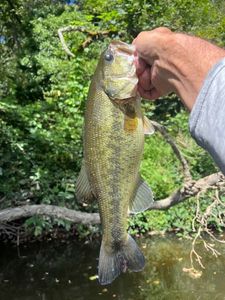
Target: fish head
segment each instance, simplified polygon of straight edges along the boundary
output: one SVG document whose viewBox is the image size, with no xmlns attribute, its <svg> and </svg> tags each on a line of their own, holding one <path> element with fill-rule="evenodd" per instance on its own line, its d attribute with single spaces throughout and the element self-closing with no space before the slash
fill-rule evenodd
<svg viewBox="0 0 225 300">
<path fill-rule="evenodd" d="M 122 100 L 132 98 L 137 95 L 137 87 L 138 79 L 136 73 L 135 58 L 134 54 L 135 50 L 134 46 L 118 41 L 114 41 L 109 44 L 108 48 L 104 51 L 101 58 L 102 66 L 102 80 L 101 84 L 104 91 L 108 96 L 112 100 Z"/>
</svg>

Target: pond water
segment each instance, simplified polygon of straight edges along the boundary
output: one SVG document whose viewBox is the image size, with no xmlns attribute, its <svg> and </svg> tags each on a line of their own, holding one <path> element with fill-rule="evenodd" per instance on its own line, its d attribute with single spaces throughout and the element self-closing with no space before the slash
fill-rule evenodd
<svg viewBox="0 0 225 300">
<path fill-rule="evenodd" d="M 97 262 L 99 247 L 98 243 L 83 244 L 71 241 L 66 243 L 52 242 L 35 244 L 30 246 L 17 248 L 2 246 L 0 254 L 0 300 L 82 300 L 111 299 L 128 300 L 181 299 L 187 300 L 197 299 L 210 300 L 214 299 L 225 300 L 225 245 L 216 245 L 221 254 L 218 258 L 210 256 L 205 249 L 200 247 L 198 252 L 202 255 L 205 268 L 201 277 L 193 279 L 182 269 L 190 267 L 189 252 L 190 254 L 191 241 L 183 240 L 173 237 L 155 237 L 146 239 L 139 239 L 138 242 L 146 257 L 146 266 L 143 272 L 135 273 L 127 273 L 122 275 L 109 286 L 100 286 L 96 278 Z"/>
</svg>

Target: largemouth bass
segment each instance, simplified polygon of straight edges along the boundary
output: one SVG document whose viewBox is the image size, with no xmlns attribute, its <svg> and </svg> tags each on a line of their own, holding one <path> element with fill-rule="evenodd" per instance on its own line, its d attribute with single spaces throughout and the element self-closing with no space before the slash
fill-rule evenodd
<svg viewBox="0 0 225 300">
<path fill-rule="evenodd" d="M 99 260 L 98 276 L 100 284 L 109 284 L 121 273 L 128 269 L 135 272 L 143 269 L 145 262 L 144 256 L 133 239 L 127 234 L 127 218 L 128 210 L 134 213 L 147 209 L 151 204 L 153 199 L 151 190 L 138 174 L 144 146 L 144 133 L 153 133 L 153 128 L 149 120 L 143 117 L 140 104 L 140 99 L 137 94 L 137 80 L 134 58 L 134 47 L 125 43 L 113 41 L 101 56 L 92 80 L 89 91 L 86 105 L 84 131 L 84 158 L 81 171 L 77 181 L 77 190 L 76 194 L 78 199 L 96 198 L 98 202 L 103 234 Z"/>
</svg>

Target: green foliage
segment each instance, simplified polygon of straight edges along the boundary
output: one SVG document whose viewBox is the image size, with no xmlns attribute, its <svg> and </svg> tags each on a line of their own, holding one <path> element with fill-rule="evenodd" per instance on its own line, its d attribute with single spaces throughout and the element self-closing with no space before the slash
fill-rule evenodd
<svg viewBox="0 0 225 300">
<path fill-rule="evenodd" d="M 181 168 L 179 163 L 170 147 L 157 132 L 154 135 L 146 139 L 145 147 L 144 158 L 141 165 L 141 174 L 150 185 L 153 191 L 155 191 L 155 199 L 161 199 L 169 195 L 182 181 L 180 169 Z"/>
<path fill-rule="evenodd" d="M 190 170 L 194 179 L 198 179 L 202 177 L 218 171 L 213 161 L 206 151 L 197 145 L 195 141 L 191 138 L 188 127 L 188 120 L 189 116 L 186 112 L 182 112 L 177 114 L 177 115 L 166 120 L 165 125 L 167 126 L 169 132 L 175 139 L 177 145 L 181 151 L 186 160 L 187 160 L 190 167 Z"/>
<path fill-rule="evenodd" d="M 155 195 L 155 200 L 166 198 L 182 184 L 182 171 L 181 164 L 175 156 L 170 147 L 160 136 L 156 134 L 146 139 L 146 143 L 144 157 L 142 164 L 141 173 L 151 187 Z M 130 232 L 134 234 L 141 233 L 145 233 L 149 231 L 178 231 L 185 235 L 192 232 L 192 221 L 196 212 L 196 202 L 194 198 L 171 208 L 167 211 L 148 211 L 131 218 L 129 223 L 130 227 Z M 182 154 L 188 162 L 194 179 L 198 179 L 217 171 L 217 170 L 212 160 L 206 152 L 193 141 L 188 130 L 188 114 L 182 111 L 174 117 L 170 117 L 165 123 L 168 131 L 173 138 Z M 203 211 L 212 200 L 211 194 L 205 195 L 201 201 L 201 208 Z M 213 227 L 219 229 L 216 217 L 212 221 Z"/>
<path fill-rule="evenodd" d="M 103 0 L 81 0 L 72 5 L 67 5 L 66 1 L 46 1 L 17 0 L 15 1 L 2 1 L 0 5 L 1 18 L 0 57 L 1 68 L 0 75 L 0 197 L 5 199 L 1 203 L 1 208 L 29 203 L 41 203 L 58 205 L 79 209 L 79 205 L 75 198 L 75 183 L 80 167 L 82 155 L 82 128 L 85 102 L 89 84 L 99 56 L 111 39 L 119 39 L 129 42 L 141 31 L 165 25 L 175 30 L 189 32 L 215 41 L 221 45 L 225 45 L 223 1 L 216 1 L 216 5 L 210 0 L 170 0 L 166 1 L 122 0 L 109 1 Z M 152 104 L 147 103 L 143 104 L 147 116 L 166 125 L 191 167 L 191 172 L 196 179 L 215 171 L 215 167 L 211 159 L 193 141 L 188 132 L 188 117 L 177 97 L 171 95 Z M 159 134 L 146 139 L 144 158 L 142 164 L 142 174 L 152 188 L 156 199 L 165 198 L 182 183 L 182 171 L 180 163 Z M 185 231 L 191 231 L 190 223 L 194 210 L 190 201 L 166 212 L 147 212 L 132 218 L 130 222 L 133 232 L 146 232 L 150 230 L 165 230 L 181 228 Z M 83 49 L 82 45 L 87 39 L 87 34 L 79 32 L 65 32 L 65 39 L 71 51 L 76 55 L 74 59 L 69 58 L 62 48 L 56 30 L 69 25 L 80 26 L 94 32 L 108 31 L 108 36 L 96 36 L 89 45 Z M 34 217 L 26 221 L 27 228 L 33 228 L 36 236 L 44 230 L 50 231 L 55 224 L 69 228 L 70 226 L 63 222 L 46 218 Z M 78 225 L 78 231 L 82 237 L 94 231 Z"/>
</svg>

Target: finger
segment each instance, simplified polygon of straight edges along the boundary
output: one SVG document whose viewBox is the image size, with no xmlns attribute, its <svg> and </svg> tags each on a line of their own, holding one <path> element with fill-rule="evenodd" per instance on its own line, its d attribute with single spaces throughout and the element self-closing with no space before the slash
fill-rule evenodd
<svg viewBox="0 0 225 300">
<path fill-rule="evenodd" d="M 141 58 L 137 56 L 135 61 L 136 67 L 136 72 L 138 76 L 142 74 L 148 66 L 146 62 Z"/>
<path fill-rule="evenodd" d="M 154 28 L 156 29 L 152 30 L 152 32 L 156 32 L 168 34 L 172 33 L 172 32 L 169 28 L 165 27 L 157 27 L 159 28 Z"/>
<path fill-rule="evenodd" d="M 154 100 L 160 97 L 161 95 L 160 93 L 157 89 L 153 88 L 150 90 L 146 90 L 148 91 L 144 90 L 141 86 L 138 86 L 138 90 L 140 94 L 141 97 L 149 100 Z"/>
<path fill-rule="evenodd" d="M 149 90 L 154 86 L 152 86 L 150 78 L 151 78 L 151 71 L 150 67 L 146 67 L 145 69 L 139 77 L 139 85 L 145 90 Z"/>
</svg>

